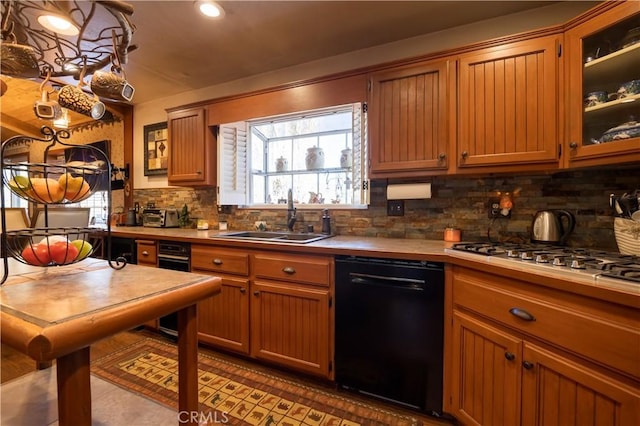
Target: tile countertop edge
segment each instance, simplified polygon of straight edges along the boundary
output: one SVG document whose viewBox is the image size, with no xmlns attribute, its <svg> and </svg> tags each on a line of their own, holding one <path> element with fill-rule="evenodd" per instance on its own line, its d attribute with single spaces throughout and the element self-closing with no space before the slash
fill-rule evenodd
<svg viewBox="0 0 640 426">
<path fill-rule="evenodd" d="M 184 241 L 192 243 L 207 244 L 236 248 L 285 251 L 300 253 L 334 255 L 355 255 L 362 256 L 437 261 L 478 269 L 498 275 L 534 283 L 534 284 L 636 308 L 640 307 L 640 287 L 636 284 L 626 284 L 615 286 L 600 283 L 596 284 L 593 280 L 578 276 L 569 278 L 553 272 L 525 271 L 518 265 L 490 264 L 485 257 L 471 258 L 468 255 L 446 252 L 454 243 L 436 240 L 385 238 L 350 236 L 338 236 L 305 244 L 252 241 L 244 241 L 216 238 L 218 230 L 203 230 L 172 228 L 145 228 L 141 227 L 129 228 L 120 227 L 112 231 L 112 236 L 145 239 Z"/>
</svg>

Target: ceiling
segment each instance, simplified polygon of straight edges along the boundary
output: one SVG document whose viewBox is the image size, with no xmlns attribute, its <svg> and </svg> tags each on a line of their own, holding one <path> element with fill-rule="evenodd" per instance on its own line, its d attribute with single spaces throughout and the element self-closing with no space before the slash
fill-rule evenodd
<svg viewBox="0 0 640 426">
<path fill-rule="evenodd" d="M 125 69 L 127 80 L 135 87 L 134 104 L 140 103 L 320 59 L 525 10 L 550 5 L 549 1 L 256 1 L 219 1 L 226 13 L 222 20 L 212 20 L 200 16 L 191 1 L 134 1 L 131 20 L 135 26 L 132 43 L 138 47 L 129 54 Z M 35 132 L 45 123 L 33 114 L 33 102 L 39 98 L 39 82 L 3 78 L 9 87 L 1 99 L 2 140 L 16 133 Z M 73 126 L 92 119 L 78 114 L 71 116 Z"/>
</svg>

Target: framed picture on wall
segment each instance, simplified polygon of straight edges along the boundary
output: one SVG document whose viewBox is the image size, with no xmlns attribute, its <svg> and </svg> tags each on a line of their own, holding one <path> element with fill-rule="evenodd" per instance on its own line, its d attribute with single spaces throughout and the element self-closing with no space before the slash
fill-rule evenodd
<svg viewBox="0 0 640 426">
<path fill-rule="evenodd" d="M 167 136 L 168 138 L 167 122 L 162 122 L 144 126 L 144 176 L 161 175 L 167 175 L 168 151 L 168 145 Z"/>
</svg>

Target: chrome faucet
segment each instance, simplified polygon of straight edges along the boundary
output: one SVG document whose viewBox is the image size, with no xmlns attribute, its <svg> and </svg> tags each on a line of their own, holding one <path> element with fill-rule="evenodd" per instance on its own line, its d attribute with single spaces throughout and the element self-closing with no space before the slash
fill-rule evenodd
<svg viewBox="0 0 640 426">
<path fill-rule="evenodd" d="M 294 208 L 293 200 L 292 189 L 289 189 L 287 199 L 287 226 L 288 230 L 292 232 L 297 219 L 296 214 L 296 208 Z"/>
</svg>

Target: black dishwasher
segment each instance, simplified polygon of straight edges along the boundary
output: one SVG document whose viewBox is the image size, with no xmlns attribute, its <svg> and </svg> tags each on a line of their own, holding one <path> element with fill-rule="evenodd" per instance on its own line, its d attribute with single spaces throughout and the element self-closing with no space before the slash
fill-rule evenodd
<svg viewBox="0 0 640 426">
<path fill-rule="evenodd" d="M 442 263 L 346 256 L 336 258 L 335 343 L 335 378 L 340 387 L 394 402 L 438 416 L 442 414 L 444 291 L 444 267 Z"/>
</svg>

